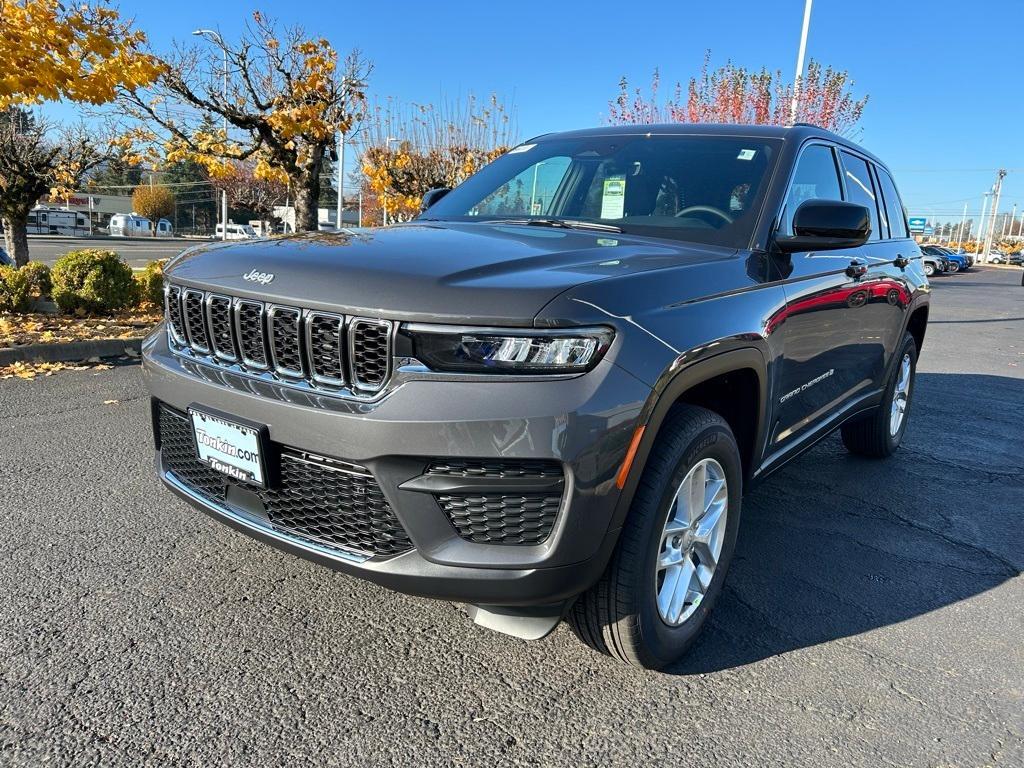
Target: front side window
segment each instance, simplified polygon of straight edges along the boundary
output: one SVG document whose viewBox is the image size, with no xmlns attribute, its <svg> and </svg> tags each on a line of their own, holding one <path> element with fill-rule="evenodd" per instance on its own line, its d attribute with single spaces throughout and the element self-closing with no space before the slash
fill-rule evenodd
<svg viewBox="0 0 1024 768">
<path fill-rule="evenodd" d="M 818 143 L 806 147 L 800 156 L 787 197 L 782 230 L 786 235 L 793 235 L 792 228 L 793 217 L 800 204 L 810 199 L 842 200 L 842 192 L 833 152 L 830 147 Z"/>
<path fill-rule="evenodd" d="M 517 147 L 484 168 L 431 207 L 424 220 L 483 221 L 557 219 L 614 225 L 627 233 L 663 237 L 738 248 L 748 247 L 777 157 L 779 140 L 749 137 L 688 135 L 612 135 L 557 138 Z"/>
<path fill-rule="evenodd" d="M 842 162 L 847 191 L 849 201 L 867 207 L 870 214 L 871 232 L 868 240 L 879 240 L 882 235 L 879 220 L 877 200 L 867 163 L 863 159 L 841 150 Z"/>
</svg>

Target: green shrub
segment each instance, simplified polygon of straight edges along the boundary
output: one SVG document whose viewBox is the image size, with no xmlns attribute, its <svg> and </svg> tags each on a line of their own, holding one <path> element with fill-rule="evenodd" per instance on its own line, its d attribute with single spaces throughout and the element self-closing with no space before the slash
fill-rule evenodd
<svg viewBox="0 0 1024 768">
<path fill-rule="evenodd" d="M 20 312 L 27 311 L 30 301 L 30 295 L 28 277 L 22 270 L 8 266 L 0 266 L 0 311 L 7 312 Z"/>
<path fill-rule="evenodd" d="M 19 270 L 26 276 L 30 294 L 34 297 L 39 298 L 44 298 L 50 296 L 52 292 L 51 270 L 47 265 L 41 262 L 34 261 L 30 261 Z"/>
<path fill-rule="evenodd" d="M 62 312 L 87 313 L 99 313 L 114 312 L 131 307 L 138 301 L 139 289 L 130 267 L 122 261 L 115 252 L 92 249 L 68 252 L 56 262 L 51 273 L 53 289 L 52 296 Z"/>
<path fill-rule="evenodd" d="M 163 266 L 166 260 L 157 260 L 149 263 L 141 274 L 136 276 L 139 286 L 140 294 L 139 299 L 141 303 L 148 303 L 157 308 L 163 307 Z"/>
</svg>

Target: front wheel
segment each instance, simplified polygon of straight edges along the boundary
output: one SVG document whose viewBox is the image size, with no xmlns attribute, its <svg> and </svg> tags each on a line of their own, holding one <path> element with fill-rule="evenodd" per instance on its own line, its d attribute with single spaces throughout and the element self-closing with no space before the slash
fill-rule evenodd
<svg viewBox="0 0 1024 768">
<path fill-rule="evenodd" d="M 843 443 L 851 453 L 876 458 L 884 458 L 893 454 L 901 443 L 907 426 L 910 405 L 916 371 L 917 349 L 915 339 L 907 332 L 900 347 L 895 367 L 885 391 L 881 405 L 869 415 L 858 420 L 844 424 L 841 429 Z"/>
<path fill-rule="evenodd" d="M 933 277 L 935 274 L 935 265 L 929 262 L 924 263 L 924 274 L 928 277 Z"/>
<path fill-rule="evenodd" d="M 594 649 L 632 665 L 658 670 L 680 659 L 697 638 L 719 596 L 734 551 L 740 516 L 742 473 L 738 447 L 729 425 L 716 413 L 694 406 L 676 407 L 662 427 L 642 475 L 612 560 L 597 584 L 579 598 L 567 618 L 579 638 Z"/>
</svg>

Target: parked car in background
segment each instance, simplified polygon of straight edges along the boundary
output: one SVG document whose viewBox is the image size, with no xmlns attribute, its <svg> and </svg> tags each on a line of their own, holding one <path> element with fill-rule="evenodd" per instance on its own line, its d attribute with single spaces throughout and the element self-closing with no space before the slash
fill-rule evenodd
<svg viewBox="0 0 1024 768">
<path fill-rule="evenodd" d="M 1024 261 L 1024 252 L 1019 252 L 1011 254 L 1006 254 L 1000 251 L 991 251 L 989 258 L 990 263 L 999 264 L 1004 264 L 1021 265 Z"/>
<path fill-rule="evenodd" d="M 134 213 L 127 214 L 116 214 L 111 217 L 108 227 L 109 235 L 117 237 L 146 237 L 152 235 L 152 222 L 147 218 Z"/>
<path fill-rule="evenodd" d="M 255 229 L 249 224 L 235 224 L 229 222 L 227 226 L 227 236 L 223 239 L 230 240 L 239 240 L 258 239 L 258 235 Z M 217 223 L 215 233 L 215 239 L 222 239 L 222 235 L 224 231 L 223 224 Z"/>
<path fill-rule="evenodd" d="M 172 491 L 215 518 L 282 549 L 401 592 L 468 603 L 474 622 L 524 638 L 540 639 L 566 618 L 584 643 L 627 663 L 658 669 L 677 660 L 696 640 L 722 590 L 738 537 L 743 492 L 836 429 L 850 452 L 880 459 L 895 453 L 904 435 L 929 308 L 928 284 L 892 177 L 882 162 L 845 138 L 810 126 L 643 125 L 609 127 L 546 135 L 514 148 L 451 190 L 431 190 L 418 220 L 397 226 L 187 249 L 164 268 L 166 322 L 143 343 L 144 371 L 151 399 L 158 473 Z M 860 462 L 857 481 L 884 487 L 887 474 Z M 800 601 L 803 590 L 779 573 L 770 586 Z M 818 471 L 809 461 L 793 473 Z"/>
<path fill-rule="evenodd" d="M 949 273 L 954 273 L 961 271 L 966 271 L 969 267 L 966 257 L 939 246 L 935 245 L 925 245 L 921 246 L 922 254 L 929 254 L 943 257 L 947 260 Z"/>
<path fill-rule="evenodd" d="M 155 236 L 161 238 L 168 238 L 173 237 L 173 225 L 169 220 L 162 218 L 156 223 Z"/>
<path fill-rule="evenodd" d="M 944 275 L 950 273 L 950 262 L 944 254 L 938 253 L 925 253 L 922 247 L 922 256 L 923 270 L 926 276 L 930 277 Z"/>
<path fill-rule="evenodd" d="M 11 257 L 1 245 L 0 248 L 0 266 L 15 266 L 15 262 L 12 256 Z"/>
</svg>

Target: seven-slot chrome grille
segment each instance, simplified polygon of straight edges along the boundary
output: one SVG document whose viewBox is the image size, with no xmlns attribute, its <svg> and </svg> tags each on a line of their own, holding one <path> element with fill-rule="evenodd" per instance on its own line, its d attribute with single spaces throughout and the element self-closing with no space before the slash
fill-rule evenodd
<svg viewBox="0 0 1024 768">
<path fill-rule="evenodd" d="M 168 284 L 165 294 L 168 335 L 173 348 L 180 352 L 188 351 L 207 361 L 276 379 L 285 383 L 304 383 L 315 388 L 342 394 L 346 391 L 363 396 L 373 395 L 384 388 L 391 374 L 394 324 L 389 320 L 355 317 L 265 302 Z"/>
</svg>

